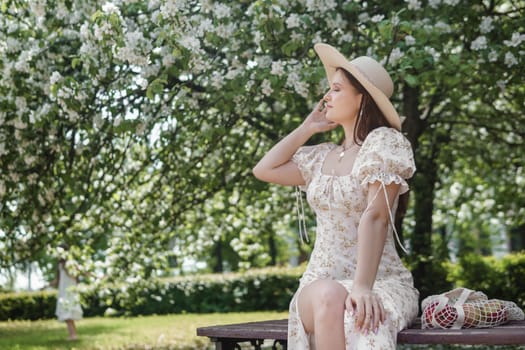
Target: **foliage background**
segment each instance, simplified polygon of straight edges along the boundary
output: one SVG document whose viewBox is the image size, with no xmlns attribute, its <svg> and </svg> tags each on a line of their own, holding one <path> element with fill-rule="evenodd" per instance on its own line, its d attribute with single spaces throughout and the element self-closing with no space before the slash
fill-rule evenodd
<svg viewBox="0 0 525 350">
<path fill-rule="evenodd" d="M 304 271 L 305 265 L 294 268 L 275 268 L 253 269 L 248 273 L 238 273 L 199 275 L 149 280 L 138 288 L 129 289 L 123 284 L 106 286 L 102 289 L 95 288 L 91 285 L 82 285 L 81 292 L 84 313 L 86 317 L 103 316 L 123 316 L 127 317 L 149 315 L 200 313 L 248 312 L 265 310 L 284 311 L 288 310 L 290 300 L 298 286 L 300 276 Z M 430 289 L 433 294 L 440 294 L 453 288 L 466 286 L 471 289 L 484 292 L 489 299 L 497 299 L 513 301 L 521 308 L 525 308 L 525 283 L 522 277 L 525 272 L 525 253 L 508 255 L 501 259 L 490 257 L 481 257 L 475 254 L 465 255 L 456 265 L 445 261 L 441 267 L 444 272 L 443 282 L 433 284 Z M 0 294 L 0 321 L 13 320 L 32 320 L 54 318 L 57 291 L 42 291 L 38 292 L 14 293 Z"/>
<path fill-rule="evenodd" d="M 149 0 L 82 1 L 70 0 L 1 0 L 0 15 L 0 226 L 0 267 L 5 275 L 36 262 L 48 277 L 54 274 L 59 242 L 69 243 L 72 266 L 80 274 L 90 271 L 95 277 L 91 283 L 123 282 L 133 290 L 149 278 L 184 272 L 184 262 L 206 261 L 205 270 L 216 272 L 287 263 L 294 256 L 304 261 L 310 248 L 297 243 L 292 190 L 256 182 L 250 170 L 268 148 L 298 125 L 327 87 L 323 71 L 312 49 L 314 42 L 329 42 L 351 57 L 368 54 L 386 65 L 397 84 L 394 103 L 407 118 L 403 128 L 414 148 L 418 170 L 412 182 L 411 208 L 401 226 L 411 253 L 407 258 L 423 296 L 429 293 L 433 277 L 440 273 L 441 261 L 468 253 L 491 254 L 495 245 L 510 239 L 512 249 L 523 249 L 525 220 L 525 186 L 523 142 L 524 134 L 524 1 L 407 0 L 403 1 L 268 0 L 246 1 Z M 313 138 L 312 142 L 338 139 L 338 132 Z M 315 225 L 310 213 L 309 228 Z"/>
</svg>

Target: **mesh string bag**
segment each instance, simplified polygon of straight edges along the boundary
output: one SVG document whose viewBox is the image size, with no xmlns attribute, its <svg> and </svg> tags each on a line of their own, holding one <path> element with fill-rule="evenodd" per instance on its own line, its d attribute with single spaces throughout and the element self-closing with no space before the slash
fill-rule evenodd
<svg viewBox="0 0 525 350">
<path fill-rule="evenodd" d="M 422 311 L 421 321 L 423 329 L 430 328 L 450 328 L 454 329 L 467 328 L 482 328 L 498 326 L 512 320 L 524 320 L 524 312 L 513 302 L 495 299 L 488 299 L 484 293 L 464 288 L 458 288 L 439 295 L 433 295 L 426 298 L 422 301 Z"/>
</svg>

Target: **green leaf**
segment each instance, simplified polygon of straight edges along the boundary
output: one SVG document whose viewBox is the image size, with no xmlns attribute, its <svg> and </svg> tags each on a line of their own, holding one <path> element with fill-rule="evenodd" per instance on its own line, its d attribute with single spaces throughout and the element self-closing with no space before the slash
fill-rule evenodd
<svg viewBox="0 0 525 350">
<path fill-rule="evenodd" d="M 418 80 L 416 76 L 408 74 L 409 75 L 404 76 L 404 80 L 409 86 L 414 87 L 418 85 Z"/>
</svg>

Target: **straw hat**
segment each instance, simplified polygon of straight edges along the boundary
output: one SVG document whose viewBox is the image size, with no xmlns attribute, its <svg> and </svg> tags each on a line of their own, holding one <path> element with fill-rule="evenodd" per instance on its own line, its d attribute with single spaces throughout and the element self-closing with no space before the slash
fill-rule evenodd
<svg viewBox="0 0 525 350">
<path fill-rule="evenodd" d="M 401 130 L 401 120 L 390 100 L 394 89 L 393 83 L 391 78 L 387 71 L 375 60 L 367 56 L 358 57 L 350 61 L 345 58 L 338 50 L 327 44 L 319 43 L 314 45 L 314 49 L 323 63 L 330 85 L 337 68 L 343 68 L 354 76 L 368 92 L 391 125 L 398 130 Z"/>
</svg>

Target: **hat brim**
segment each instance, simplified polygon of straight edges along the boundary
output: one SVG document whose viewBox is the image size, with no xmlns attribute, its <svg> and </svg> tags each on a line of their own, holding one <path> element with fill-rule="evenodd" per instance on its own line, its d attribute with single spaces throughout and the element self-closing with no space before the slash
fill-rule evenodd
<svg viewBox="0 0 525 350">
<path fill-rule="evenodd" d="M 325 69 L 329 83 L 331 85 L 333 77 L 338 67 L 344 69 L 354 76 L 368 92 L 393 128 L 401 131 L 401 120 L 396 110 L 387 96 L 382 91 L 372 84 L 360 70 L 344 57 L 341 53 L 331 46 L 323 43 L 314 44 L 314 49 L 318 55 Z"/>
</svg>

